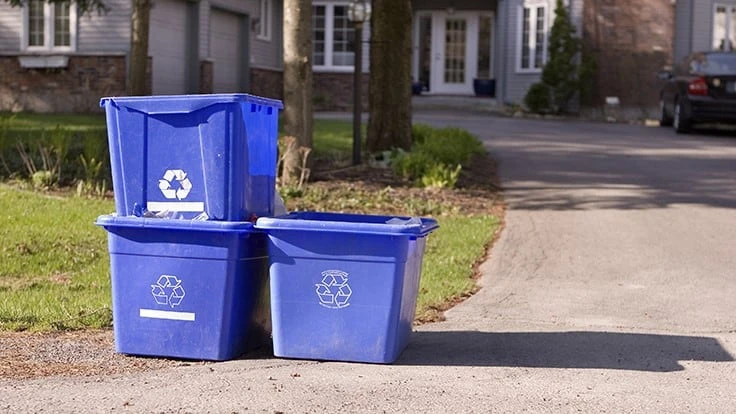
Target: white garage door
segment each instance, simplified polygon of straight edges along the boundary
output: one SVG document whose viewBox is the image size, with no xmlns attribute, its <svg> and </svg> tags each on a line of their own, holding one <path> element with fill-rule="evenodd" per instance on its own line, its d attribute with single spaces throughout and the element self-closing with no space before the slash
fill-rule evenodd
<svg viewBox="0 0 736 414">
<path fill-rule="evenodd" d="M 182 94 L 187 92 L 186 69 L 186 21 L 187 11 L 186 2 L 181 0 L 155 0 L 150 15 L 149 44 L 149 51 L 152 58 L 152 86 L 153 94 Z"/>
<path fill-rule="evenodd" d="M 210 53 L 213 60 L 213 90 L 217 93 L 222 93 L 241 92 L 239 83 L 240 63 L 240 43 L 239 38 L 241 18 L 238 15 L 214 9 L 212 8 L 210 16 Z"/>
</svg>

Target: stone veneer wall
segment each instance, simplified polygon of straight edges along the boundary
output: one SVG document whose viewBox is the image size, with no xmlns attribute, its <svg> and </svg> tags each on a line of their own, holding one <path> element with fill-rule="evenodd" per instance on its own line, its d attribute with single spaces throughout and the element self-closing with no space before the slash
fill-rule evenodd
<svg viewBox="0 0 736 414">
<path fill-rule="evenodd" d="M 21 67 L 17 56 L 0 56 L 0 111 L 63 112 L 99 112 L 99 99 L 105 96 L 124 95 L 126 86 L 126 67 L 125 56 L 87 56 L 71 55 L 66 68 L 52 68 L 30 69 Z"/>
<path fill-rule="evenodd" d="M 283 100 L 283 72 L 278 70 L 255 68 L 251 68 L 250 91 L 252 94 L 268 98 Z"/>
<path fill-rule="evenodd" d="M 616 96 L 620 98 L 621 106 L 633 114 L 638 112 L 642 116 L 652 115 L 652 111 L 656 112 L 662 82 L 657 79 L 657 72 L 668 66 L 672 66 L 674 33 L 674 6 L 672 0 L 584 0 L 583 42 L 585 52 L 593 57 L 597 64 L 597 73 L 592 90 L 591 102 L 583 102 L 587 106 L 603 106 L 606 96 Z"/>
<path fill-rule="evenodd" d="M 353 73 L 337 73 L 315 72 L 313 76 L 313 89 L 314 111 L 351 111 L 353 107 Z M 367 111 L 368 105 L 368 96 L 369 74 L 363 73 L 361 78 L 362 84 L 361 97 L 363 109 Z"/>
</svg>

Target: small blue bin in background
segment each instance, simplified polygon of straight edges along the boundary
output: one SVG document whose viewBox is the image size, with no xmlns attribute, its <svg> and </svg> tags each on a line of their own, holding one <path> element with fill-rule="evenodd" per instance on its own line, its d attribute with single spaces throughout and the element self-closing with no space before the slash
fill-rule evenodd
<svg viewBox="0 0 736 414">
<path fill-rule="evenodd" d="M 408 343 L 414 317 L 426 236 L 438 226 L 434 219 L 387 224 L 393 217 L 328 213 L 300 212 L 272 218 L 259 218 L 255 227 L 267 231 L 269 238 L 271 303 L 274 353 L 278 357 L 381 363 L 393 363 Z"/>
<path fill-rule="evenodd" d="M 267 237 L 247 222 L 230 222 L 148 219 L 133 217 L 100 216 L 95 223 L 107 229 L 111 268 L 114 337 L 116 352 L 127 354 L 206 360 L 223 360 L 235 358 L 250 348 L 268 343 L 270 331 L 270 314 L 268 289 Z"/>
<path fill-rule="evenodd" d="M 127 216 L 139 214 L 144 209 L 155 212 L 163 211 L 180 212 L 183 218 L 192 218 L 204 212 L 213 220 L 237 221 L 250 219 L 254 216 L 269 216 L 273 214 L 277 154 L 278 112 L 282 107 L 282 102 L 245 94 L 199 95 L 127 97 L 102 98 L 101 103 L 106 112 L 116 210 L 118 215 Z"/>
</svg>

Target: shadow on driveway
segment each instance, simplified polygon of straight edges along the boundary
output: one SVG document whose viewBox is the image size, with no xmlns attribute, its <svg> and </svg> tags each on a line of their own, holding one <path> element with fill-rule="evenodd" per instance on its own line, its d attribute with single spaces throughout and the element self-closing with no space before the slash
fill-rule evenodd
<svg viewBox="0 0 736 414">
<path fill-rule="evenodd" d="M 414 332 L 409 345 L 396 364 L 401 365 L 454 366 L 486 366 L 509 367 L 607 369 L 659 372 L 668 372 L 685 370 L 679 361 L 732 362 L 733 358 L 715 338 L 703 337 L 603 332 L 510 332 L 444 331 L 440 332 Z"/>
</svg>

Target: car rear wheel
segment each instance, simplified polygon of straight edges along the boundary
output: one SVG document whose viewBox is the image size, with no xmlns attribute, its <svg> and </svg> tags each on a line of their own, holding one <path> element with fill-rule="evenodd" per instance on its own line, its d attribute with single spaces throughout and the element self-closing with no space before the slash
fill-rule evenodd
<svg viewBox="0 0 736 414">
<path fill-rule="evenodd" d="M 673 118 L 667 114 L 665 106 L 665 103 L 663 99 L 660 99 L 659 104 L 659 110 L 660 114 L 659 121 L 659 125 L 664 127 L 665 126 L 672 126 L 673 124 Z"/>
<path fill-rule="evenodd" d="M 675 104 L 673 124 L 674 128 L 677 133 L 686 133 L 690 131 L 691 127 L 691 123 L 689 117 L 685 114 L 679 99 L 678 99 Z"/>
</svg>

